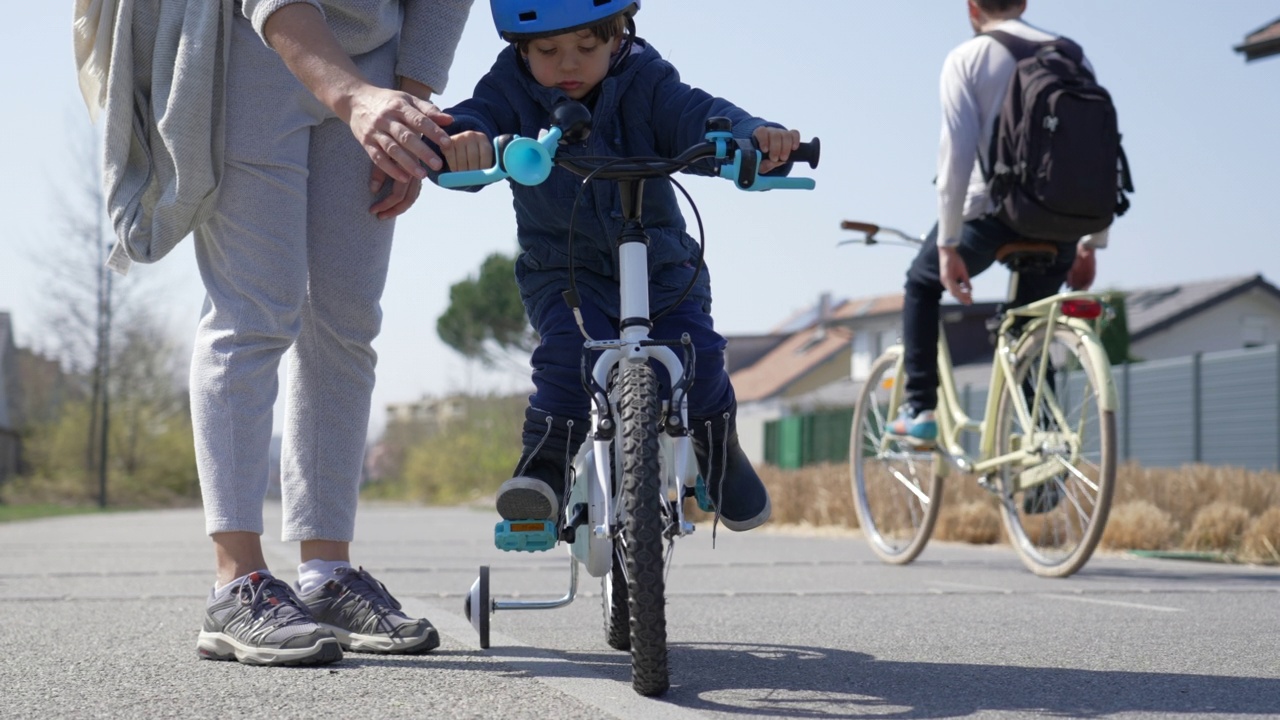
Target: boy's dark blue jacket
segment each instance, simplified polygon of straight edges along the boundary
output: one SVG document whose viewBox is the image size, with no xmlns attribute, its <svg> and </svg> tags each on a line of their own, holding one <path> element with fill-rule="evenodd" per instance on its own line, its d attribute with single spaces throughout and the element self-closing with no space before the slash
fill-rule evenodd
<svg viewBox="0 0 1280 720">
<path fill-rule="evenodd" d="M 617 64 L 597 90 L 592 112 L 592 131 L 584 143 L 560 146 L 557 155 L 672 157 L 704 139 L 706 119 L 717 116 L 730 117 L 736 137 L 749 138 L 760 125 L 779 126 L 752 116 L 728 102 L 681 82 L 677 70 L 644 41 L 636 38 L 627 57 Z M 568 287 L 568 236 L 570 211 L 582 180 L 558 166 L 544 183 L 530 187 L 511 182 L 521 252 L 516 264 L 516 276 L 528 316 L 536 325 L 548 303 L 561 301 L 559 294 Z M 473 97 L 445 111 L 456 119 L 446 128 L 451 134 L 476 129 L 491 138 L 508 133 L 534 138 L 549 124 L 550 110 L 567 96 L 558 88 L 542 87 L 534 78 L 513 46 L 507 48 L 477 85 Z M 616 182 L 591 181 L 578 208 L 573 247 L 575 272 L 579 290 L 612 318 L 619 315 L 615 241 L 621 228 L 621 212 Z M 699 251 L 696 241 L 688 234 L 671 183 L 649 180 L 645 186 L 643 221 L 651 239 L 649 251 L 651 311 L 658 312 L 674 302 L 692 279 Z M 689 297 L 709 309 L 711 296 L 708 272 L 704 269 Z M 784 174 L 789 166 L 769 174 Z"/>
</svg>

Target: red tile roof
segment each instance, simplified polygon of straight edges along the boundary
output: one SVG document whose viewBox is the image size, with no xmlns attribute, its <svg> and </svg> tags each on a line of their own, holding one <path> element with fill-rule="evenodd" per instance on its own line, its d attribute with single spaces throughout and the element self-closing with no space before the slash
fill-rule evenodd
<svg viewBox="0 0 1280 720">
<path fill-rule="evenodd" d="M 731 379 L 738 401 L 745 402 L 761 400 L 774 396 L 848 346 L 852 338 L 852 332 L 845 328 L 831 327 L 822 336 L 814 329 L 797 332 L 751 366 L 731 375 Z"/>
<path fill-rule="evenodd" d="M 1233 49 L 1244 54 L 1249 61 L 1280 54 L 1280 18 L 1247 35 L 1244 43 Z"/>
</svg>

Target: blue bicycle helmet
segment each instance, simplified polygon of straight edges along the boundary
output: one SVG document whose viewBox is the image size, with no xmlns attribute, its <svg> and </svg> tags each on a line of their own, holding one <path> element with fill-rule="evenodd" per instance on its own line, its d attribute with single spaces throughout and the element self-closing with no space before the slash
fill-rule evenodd
<svg viewBox="0 0 1280 720">
<path fill-rule="evenodd" d="M 639 11 L 641 0 L 491 0 L 491 8 L 496 28 L 500 36 L 507 41 L 525 40 L 575 31 L 607 20 L 621 13 Z"/>
</svg>

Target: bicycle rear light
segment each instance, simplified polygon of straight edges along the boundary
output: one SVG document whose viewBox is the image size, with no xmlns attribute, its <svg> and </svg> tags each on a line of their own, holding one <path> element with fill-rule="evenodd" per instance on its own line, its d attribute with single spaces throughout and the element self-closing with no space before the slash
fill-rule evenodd
<svg viewBox="0 0 1280 720">
<path fill-rule="evenodd" d="M 1089 320 L 1096 319 L 1102 315 L 1103 309 L 1102 303 L 1096 300 L 1088 299 L 1069 299 L 1062 302 L 1061 310 L 1062 314 L 1068 317 Z"/>
</svg>

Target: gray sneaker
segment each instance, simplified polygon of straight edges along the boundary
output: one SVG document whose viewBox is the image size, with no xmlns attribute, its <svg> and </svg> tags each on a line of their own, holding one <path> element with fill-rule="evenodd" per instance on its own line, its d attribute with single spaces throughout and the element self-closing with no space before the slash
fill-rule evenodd
<svg viewBox="0 0 1280 720">
<path fill-rule="evenodd" d="M 438 631 L 425 618 L 410 618 L 401 611 L 401 604 L 391 596 L 384 585 L 362 568 L 341 568 L 335 571 L 335 576 L 311 592 L 299 596 L 319 624 L 333 632 L 344 649 L 356 652 L 399 654 L 425 653 L 439 646 Z"/>
<path fill-rule="evenodd" d="M 301 665 L 331 663 L 342 659 L 342 650 L 337 639 L 332 632 L 316 623 L 288 585 L 270 575 L 252 573 L 223 599 L 210 598 L 197 648 L 200 658 L 215 660 L 233 660 L 252 665 Z"/>
</svg>

